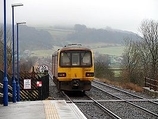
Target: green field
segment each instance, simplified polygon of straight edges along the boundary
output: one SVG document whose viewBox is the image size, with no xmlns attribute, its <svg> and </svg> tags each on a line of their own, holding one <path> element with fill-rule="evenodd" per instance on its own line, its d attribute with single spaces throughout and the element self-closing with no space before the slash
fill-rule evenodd
<svg viewBox="0 0 158 119">
<path fill-rule="evenodd" d="M 94 52 L 98 52 L 100 54 L 106 54 L 118 56 L 122 56 L 123 50 L 124 52 L 124 46 L 110 46 L 112 47 L 98 48 L 93 49 Z"/>
<path fill-rule="evenodd" d="M 122 54 L 124 50 L 124 46 L 118 46 L 114 44 L 109 44 L 101 42 L 95 42 L 97 43 L 82 44 L 82 45 L 90 47 L 94 52 L 94 53 L 105 54 L 118 56 L 122 56 Z M 57 42 L 63 42 L 66 38 L 67 35 L 72 33 L 75 31 L 71 29 L 56 29 L 52 27 L 48 27 L 46 28 L 38 28 L 40 29 L 44 29 L 48 31 Z M 40 50 L 32 51 L 32 55 L 35 56 L 44 57 L 51 56 L 53 52 L 60 48 L 61 47 L 55 46 L 53 47 L 55 48 L 48 50 Z"/>
<path fill-rule="evenodd" d="M 48 28 L 41 28 L 44 29 L 50 33 L 54 39 L 55 39 L 59 41 L 62 40 L 60 41 L 64 40 L 67 36 L 68 35 L 74 32 L 74 30 L 68 29 L 62 29 Z"/>
<path fill-rule="evenodd" d="M 42 57 L 48 57 L 52 55 L 53 51 L 54 50 L 36 50 L 31 52 L 31 56 Z"/>
<path fill-rule="evenodd" d="M 123 52 L 124 48 L 124 46 L 114 46 L 116 47 L 112 46 L 114 47 L 110 46 L 112 47 L 98 48 L 93 48 L 91 49 L 95 52 L 94 53 L 98 52 L 100 54 L 106 54 L 110 55 L 121 56 Z M 44 57 L 48 57 L 52 55 L 56 50 L 61 48 L 62 47 L 54 46 L 54 48 L 50 50 L 36 50 L 31 52 L 31 56 Z"/>
</svg>

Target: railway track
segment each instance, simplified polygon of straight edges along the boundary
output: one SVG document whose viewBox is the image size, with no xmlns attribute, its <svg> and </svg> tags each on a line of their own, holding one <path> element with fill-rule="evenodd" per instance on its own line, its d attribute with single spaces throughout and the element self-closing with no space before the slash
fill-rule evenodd
<svg viewBox="0 0 158 119">
<path fill-rule="evenodd" d="M 52 97 L 55 97 L 52 99 L 63 99 L 67 101 L 67 103 L 75 103 L 78 107 L 88 119 L 94 118 L 101 119 L 105 118 L 112 119 L 116 118 L 129 119 L 138 119 L 136 118 L 143 119 L 150 119 L 148 118 L 157 119 L 158 117 L 158 107 L 157 105 L 158 101 L 155 99 L 142 97 L 142 96 L 131 93 L 127 91 L 127 92 L 121 89 L 116 88 L 112 86 L 107 86 L 102 83 L 93 82 L 92 85 L 93 86 L 91 90 L 84 93 L 87 95 L 77 96 L 76 93 L 71 95 L 67 94 L 66 95 L 60 92 L 58 92 L 55 86 L 53 86 Z M 69 100 L 67 97 L 67 96 L 70 98 Z"/>
<path fill-rule="evenodd" d="M 93 83 L 93 85 L 95 85 L 99 84 L 99 87 L 103 88 L 101 87 L 105 88 L 106 86 L 106 90 L 111 91 L 115 90 L 115 93 L 119 92 L 118 93 L 119 95 L 123 95 L 126 100 L 128 96 L 130 100 L 130 98 L 135 99 L 136 98 L 137 99 L 141 99 L 148 100 L 150 102 L 158 105 L 157 101 L 156 103 L 157 100 L 152 99 L 148 99 L 143 97 L 129 92 L 121 89 L 119 88 L 117 88 L 113 86 L 107 84 L 94 80 Z"/>
<path fill-rule="evenodd" d="M 148 99 L 142 97 L 128 92 L 109 85 L 98 82 L 94 81 L 96 82 L 93 82 L 92 86 L 102 91 L 104 92 L 102 93 L 107 93 L 107 94 L 112 96 L 115 100 L 116 98 L 119 100 L 114 101 L 113 99 L 113 102 L 128 103 L 126 104 L 131 105 L 137 108 L 134 109 L 139 109 L 143 111 L 144 112 L 148 113 L 154 118 L 158 118 L 158 106 L 157 102 L 154 102 L 154 100 Z M 106 104 L 107 106 L 107 103 Z"/>
<path fill-rule="evenodd" d="M 74 104 L 80 103 L 84 103 L 84 104 L 88 102 L 89 103 L 93 103 L 93 105 L 99 107 L 103 112 L 105 116 L 105 113 L 107 118 L 116 119 L 121 119 L 121 118 L 108 109 L 96 100 L 89 96 L 85 94 L 85 96 L 86 96 L 91 100 L 84 101 L 86 100 L 72 100 L 71 97 L 69 97 L 66 93 L 62 91 L 62 94 L 69 100 L 66 102 L 71 103 L 76 103 Z M 80 106 L 80 109 L 84 112 L 82 108 Z M 86 112 L 85 115 L 87 115 Z M 96 111 L 95 109 L 94 111 Z"/>
</svg>

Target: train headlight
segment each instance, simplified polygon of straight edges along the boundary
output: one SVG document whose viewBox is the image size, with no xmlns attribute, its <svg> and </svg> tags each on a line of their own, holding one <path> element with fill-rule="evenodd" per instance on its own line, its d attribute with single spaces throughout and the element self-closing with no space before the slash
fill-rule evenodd
<svg viewBox="0 0 158 119">
<path fill-rule="evenodd" d="M 58 77 L 66 77 L 66 73 L 58 73 Z"/>
<path fill-rule="evenodd" d="M 86 77 L 94 77 L 94 73 L 92 72 L 86 72 Z"/>
</svg>

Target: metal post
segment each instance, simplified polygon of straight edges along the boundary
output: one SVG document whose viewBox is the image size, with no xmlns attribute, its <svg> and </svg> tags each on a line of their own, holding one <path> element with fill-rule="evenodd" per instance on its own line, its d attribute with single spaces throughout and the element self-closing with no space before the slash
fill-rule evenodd
<svg viewBox="0 0 158 119">
<path fill-rule="evenodd" d="M 6 0 L 4 0 L 4 72 L 3 87 L 3 102 L 4 106 L 8 106 L 8 86 L 7 71 L 7 57 L 6 53 L 7 55 L 6 41 Z"/>
<path fill-rule="evenodd" d="M 20 101 L 20 90 L 19 77 L 19 35 L 18 31 L 19 29 L 18 28 L 19 24 L 24 24 L 27 22 L 21 22 L 17 23 L 17 80 L 16 84 L 17 94 L 17 101 Z"/>
<path fill-rule="evenodd" d="M 15 74 L 15 67 L 14 63 L 15 65 L 14 56 L 14 7 L 23 6 L 23 4 L 16 4 L 12 5 L 12 38 L 13 42 L 12 49 L 13 53 L 12 51 L 13 59 L 12 66 L 13 64 L 12 71 L 13 69 L 12 73 L 13 72 L 12 82 L 13 90 L 12 94 L 13 98 L 12 100 L 15 104 L 16 100 L 16 87 Z"/>
<path fill-rule="evenodd" d="M 14 57 L 14 7 L 12 4 L 12 72 L 13 74 L 12 79 L 12 83 L 13 89 L 12 96 L 13 96 L 12 100 L 15 104 L 16 100 L 16 88 L 15 75 L 15 69 L 14 62 L 15 64 Z"/>
<path fill-rule="evenodd" d="M 17 80 L 16 84 L 17 88 L 16 86 L 17 92 L 17 101 L 20 101 L 20 92 L 19 79 L 19 47 L 18 34 L 18 22 L 17 25 Z"/>
</svg>

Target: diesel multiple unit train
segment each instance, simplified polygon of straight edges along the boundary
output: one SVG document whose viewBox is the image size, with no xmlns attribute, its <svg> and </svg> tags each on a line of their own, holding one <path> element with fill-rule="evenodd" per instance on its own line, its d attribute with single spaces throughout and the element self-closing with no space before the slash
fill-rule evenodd
<svg viewBox="0 0 158 119">
<path fill-rule="evenodd" d="M 84 47 L 80 44 L 70 44 L 58 50 L 52 55 L 52 68 L 53 80 L 57 87 L 59 91 L 83 91 L 81 92 L 89 91 L 91 88 L 91 82 L 94 78 L 94 58 L 92 50 L 88 48 Z"/>
</svg>

